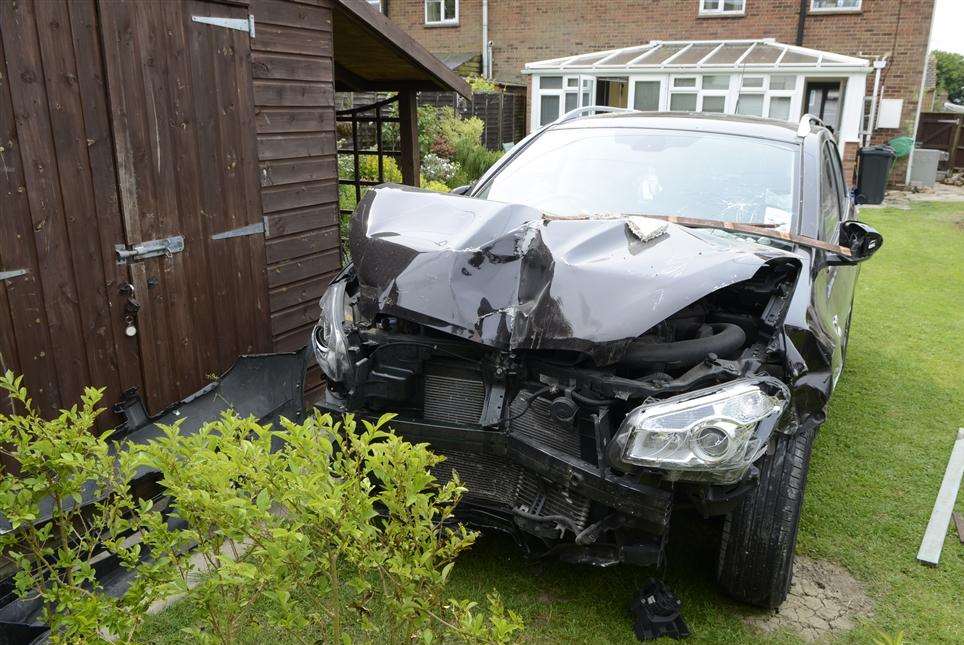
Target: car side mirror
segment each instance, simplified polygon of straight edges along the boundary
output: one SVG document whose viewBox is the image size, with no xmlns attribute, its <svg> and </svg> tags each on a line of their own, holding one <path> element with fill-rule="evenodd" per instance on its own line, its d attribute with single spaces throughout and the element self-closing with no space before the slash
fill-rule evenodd
<svg viewBox="0 0 964 645">
<path fill-rule="evenodd" d="M 861 262 L 870 258 L 883 245 L 883 237 L 876 229 L 862 222 L 855 220 L 848 220 L 841 223 L 839 229 L 839 242 L 841 246 L 850 249 L 851 256 L 840 256 L 843 264 L 852 264 Z"/>
<path fill-rule="evenodd" d="M 451 194 L 460 195 L 464 195 L 470 192 L 474 185 L 473 183 L 463 185 L 455 188 L 450 191 Z"/>
</svg>

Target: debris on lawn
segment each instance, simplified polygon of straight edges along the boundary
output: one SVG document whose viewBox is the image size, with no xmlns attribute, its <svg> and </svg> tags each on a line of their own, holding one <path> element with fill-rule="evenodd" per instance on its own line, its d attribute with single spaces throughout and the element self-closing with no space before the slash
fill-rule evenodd
<svg viewBox="0 0 964 645">
<path fill-rule="evenodd" d="M 940 182 L 948 185 L 959 186 L 964 186 L 964 172 L 955 172 L 945 176 Z"/>
<path fill-rule="evenodd" d="M 916 558 L 923 563 L 936 566 L 939 561 L 941 552 L 964 471 L 964 428 L 959 428 L 934 506 L 918 553 Z"/>
<path fill-rule="evenodd" d="M 691 632 L 680 614 L 681 602 L 666 585 L 651 577 L 636 595 L 630 606 L 630 613 L 633 619 L 633 629 L 638 640 L 642 641 L 655 640 L 662 637 L 681 639 L 689 636 Z"/>
<path fill-rule="evenodd" d="M 870 617 L 873 612 L 873 606 L 862 585 L 843 568 L 830 562 L 817 560 L 798 555 L 795 561 L 793 579 L 788 597 L 779 610 L 773 613 L 757 614 L 747 617 L 745 622 L 767 634 L 782 630 L 790 631 L 808 642 L 826 639 L 855 628 L 859 621 Z"/>
</svg>

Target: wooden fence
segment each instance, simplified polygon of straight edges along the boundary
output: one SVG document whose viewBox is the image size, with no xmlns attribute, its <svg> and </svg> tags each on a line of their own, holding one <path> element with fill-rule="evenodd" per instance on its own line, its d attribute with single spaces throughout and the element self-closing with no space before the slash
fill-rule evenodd
<svg viewBox="0 0 964 645">
<path fill-rule="evenodd" d="M 941 162 L 941 169 L 957 168 L 964 167 L 964 114 L 941 112 L 921 112 L 918 127 L 917 145 L 922 148 L 943 150 L 948 153 L 949 158 L 948 162 Z"/>
<path fill-rule="evenodd" d="M 483 143 L 490 150 L 502 149 L 504 143 L 516 143 L 525 136 L 525 120 L 526 98 L 524 94 L 506 92 L 494 93 L 481 93 L 473 95 L 472 100 L 467 100 L 452 92 L 420 92 L 419 97 L 419 105 L 430 105 L 438 107 L 451 106 L 462 117 L 473 116 L 480 118 L 484 122 Z"/>
</svg>

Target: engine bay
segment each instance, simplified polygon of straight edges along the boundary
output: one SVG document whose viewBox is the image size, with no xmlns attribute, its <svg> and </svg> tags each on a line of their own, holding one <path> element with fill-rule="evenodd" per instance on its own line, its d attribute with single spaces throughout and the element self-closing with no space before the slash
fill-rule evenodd
<svg viewBox="0 0 964 645">
<path fill-rule="evenodd" d="M 598 364 L 590 353 L 552 349 L 501 350 L 389 314 L 365 315 L 356 274 L 351 266 L 334 282 L 343 302 L 325 309 L 342 313 L 330 326 L 319 325 L 313 338 L 317 353 L 332 344 L 335 326 L 343 331 L 347 362 L 328 379 L 327 407 L 334 411 L 353 411 L 363 415 L 397 414 L 392 427 L 411 441 L 425 441 L 447 459 L 434 472 L 439 481 L 449 481 L 454 471 L 467 488 L 463 506 L 471 522 L 512 532 L 521 543 L 564 551 L 563 557 L 583 562 L 631 561 L 643 564 L 659 560 L 673 502 L 695 505 L 705 516 L 726 513 L 755 480 L 754 462 L 765 454 L 769 436 L 789 422 L 782 408 L 788 397 L 778 331 L 785 312 L 797 268 L 791 262 L 765 265 L 750 279 L 719 289 L 676 313 L 627 344 L 624 354 L 609 364 Z M 691 462 L 670 470 L 624 459 L 631 433 L 624 427 L 634 411 L 708 397 L 720 387 L 760 390 L 780 403 L 779 414 L 768 414 L 764 423 L 756 423 L 735 467 L 694 468 Z M 705 453 L 725 451 L 726 432 L 715 430 L 699 443 Z M 318 363 L 333 363 L 327 353 Z"/>
</svg>

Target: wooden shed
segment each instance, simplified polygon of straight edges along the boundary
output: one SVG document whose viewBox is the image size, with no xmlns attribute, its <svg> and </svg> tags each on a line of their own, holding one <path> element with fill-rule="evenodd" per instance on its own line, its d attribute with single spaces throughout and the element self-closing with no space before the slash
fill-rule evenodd
<svg viewBox="0 0 964 645">
<path fill-rule="evenodd" d="M 73 403 L 87 384 L 106 387 L 105 404 L 114 403 L 125 388 L 138 387 L 152 412 L 195 391 L 243 354 L 302 348 L 317 316 L 317 300 L 339 266 L 338 199 L 334 96 L 336 89 L 399 91 L 402 169 L 408 183 L 418 182 L 415 92 L 428 89 L 470 93 L 465 82 L 362 0 L 0 0 L 0 367 L 24 374 L 35 400 L 48 412 Z"/>
</svg>

